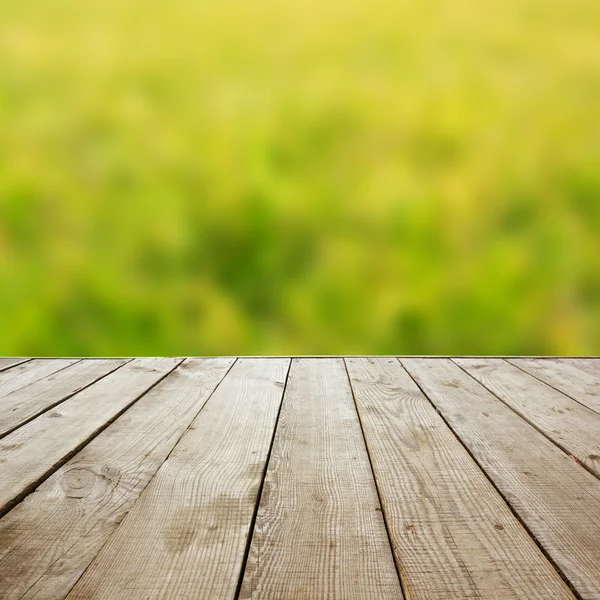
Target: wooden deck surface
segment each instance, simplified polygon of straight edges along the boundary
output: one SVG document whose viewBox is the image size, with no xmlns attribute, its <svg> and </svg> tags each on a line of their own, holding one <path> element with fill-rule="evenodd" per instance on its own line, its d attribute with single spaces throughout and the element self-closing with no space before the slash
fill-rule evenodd
<svg viewBox="0 0 600 600">
<path fill-rule="evenodd" d="M 0 358 L 0 599 L 140 600 L 225 599 L 395 599 L 600 600 L 600 359 L 593 358 L 261 357 L 227 358 L 46 359 Z"/>
</svg>

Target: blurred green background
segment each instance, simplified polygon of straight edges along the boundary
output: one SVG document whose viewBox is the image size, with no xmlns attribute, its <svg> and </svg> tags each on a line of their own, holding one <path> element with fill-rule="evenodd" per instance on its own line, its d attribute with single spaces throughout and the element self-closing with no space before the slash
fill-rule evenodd
<svg viewBox="0 0 600 600">
<path fill-rule="evenodd" d="M 600 4 L 597 0 L 257 0 L 169 0 L 1 0 L 0 5 L 0 355 L 284 354 L 339 353 L 600 354 Z"/>
</svg>

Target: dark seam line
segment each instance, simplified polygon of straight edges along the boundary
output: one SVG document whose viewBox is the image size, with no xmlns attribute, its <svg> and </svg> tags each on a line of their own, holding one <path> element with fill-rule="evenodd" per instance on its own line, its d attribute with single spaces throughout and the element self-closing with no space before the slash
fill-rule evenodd
<svg viewBox="0 0 600 600">
<path fill-rule="evenodd" d="M 343 360 L 355 409 L 362 434 L 363 439 L 376 491 L 386 533 L 393 562 L 397 575 L 403 599 L 407 599 L 408 597 L 401 574 L 400 567 L 396 559 L 392 538 L 388 521 L 374 468 L 370 450 L 360 414 L 351 378 L 349 374 L 346 359 Z"/>
<path fill-rule="evenodd" d="M 0 518 L 17 505 L 55 472 L 60 468 L 118 418 L 129 408 L 151 389 L 171 373 L 175 369 L 171 369 L 159 379 L 146 389 L 126 406 L 115 415 L 106 421 L 83 441 L 64 455 L 55 463 L 50 467 L 35 481 L 22 490 L 22 491 L 0 508 Z"/>
<path fill-rule="evenodd" d="M 288 384 L 293 359 L 289 358 L 289 362 L 284 385 L 282 392 L 269 449 L 267 454 L 261 480 L 259 487 L 251 520 L 248 531 L 246 545 L 240 569 L 240 572 L 233 599 L 238 600 L 240 595 L 249 555 L 259 508 L 262 496 L 264 485 L 278 426 Z"/>
<path fill-rule="evenodd" d="M 16 362 L 3 367 L 0 367 L 0 372 L 3 372 L 24 364 L 31 361 L 33 359 L 29 358 L 23 358 L 23 359 Z"/>
<path fill-rule="evenodd" d="M 449 429 L 466 451 L 505 503 L 511 512 L 519 522 L 525 531 L 530 537 L 573 594 L 579 600 L 583 600 L 581 596 L 574 587 L 564 573 L 551 556 L 510 503 L 491 477 L 486 471 L 476 458 L 470 449 L 458 434 L 452 427 L 445 417 L 421 386 L 399 359 L 401 365 L 425 397 L 440 416 Z"/>
<path fill-rule="evenodd" d="M 477 383 L 480 385 L 513 412 L 534 428 L 560 450 L 595 477 L 600 478 L 600 476 L 584 463 L 567 448 L 563 446 L 560 442 L 552 438 L 537 425 L 528 418 L 517 409 L 513 407 L 492 390 L 488 388 L 486 384 L 480 381 L 464 368 L 453 360 L 451 361 Z"/>
<path fill-rule="evenodd" d="M 77 545 L 81 540 L 83 538 L 90 534 L 101 522 L 96 522 L 82 537 L 78 538 L 51 563 L 48 567 L 27 589 L 23 591 L 18 600 L 20 600 L 57 564 L 63 557 L 71 551 L 73 547 Z"/>
<path fill-rule="evenodd" d="M 528 375 L 536 379 L 547 386 L 555 390 L 561 394 L 573 400 L 582 406 L 599 414 L 600 414 L 596 409 L 590 407 L 582 402 L 576 398 L 561 390 L 557 388 L 553 385 L 524 369 L 517 364 L 511 361 L 516 359 L 510 359 L 504 358 L 503 360 L 519 369 Z M 587 374 L 583 370 L 582 373 Z"/>
<path fill-rule="evenodd" d="M 73 584 L 65 594 L 65 598 L 70 594 L 73 589 L 85 574 L 102 551 L 119 529 L 143 493 L 154 479 L 162 467 L 169 458 L 184 436 L 189 430 L 203 409 L 230 372 L 233 367 L 238 361 L 235 359 L 197 412 L 170 451 L 150 479 L 144 488 L 139 493 L 132 506 L 105 541 Z M 159 383 L 169 375 L 175 371 L 180 365 L 189 360 L 188 358 L 183 358 L 177 365 L 158 382 L 155 385 Z"/>
<path fill-rule="evenodd" d="M 40 382 L 50 378 L 65 370 L 83 362 L 83 359 L 72 359 L 73 362 L 44 375 L 42 375 L 38 378 L 15 389 L 8 393 L 1 396 L 2 399 L 10 397 L 13 394 L 21 391 Z M 23 375 L 31 372 L 32 368 L 30 366 L 28 371 L 20 375 Z M 62 359 L 51 359 L 54 360 L 72 360 L 70 359 Z M 40 359 L 29 359 L 28 362 Z M 11 365 L 11 368 L 18 365 Z M 18 376 L 14 379 L 18 379 Z"/>
<path fill-rule="evenodd" d="M 78 449 L 82 450 L 83 446 L 88 444 L 111 424 L 115 422 L 119 417 L 135 403 L 178 368 L 182 364 L 183 360 L 178 363 L 170 370 L 143 392 L 127 406 L 111 419 L 86 442 Z M 55 564 L 77 544 L 82 538 L 78 538 L 73 543 L 66 551 L 62 552 L 46 570 L 21 594 L 20 599 L 26 594 L 53 568 Z M 98 524 L 97 522 L 91 529 L 87 531 L 84 537 L 88 535 Z M 70 592 L 72 588 L 71 587 L 65 596 Z M 70 458 L 72 458 L 75 454 L 73 452 Z M 67 459 L 64 464 L 69 460 Z"/>
<path fill-rule="evenodd" d="M 36 413 L 28 417 L 11 428 L 0 434 L 1 439 L 27 424 L 41 415 L 61 404 L 115 372 L 133 360 L 134 359 L 130 359 L 125 362 L 117 366 L 99 377 L 62 397 L 58 400 L 44 407 Z M 84 361 L 80 360 L 77 362 L 66 366 L 50 374 L 11 393 L 19 392 L 25 389 L 31 385 L 37 384 L 42 381 L 56 374 L 69 368 L 82 363 Z"/>
</svg>

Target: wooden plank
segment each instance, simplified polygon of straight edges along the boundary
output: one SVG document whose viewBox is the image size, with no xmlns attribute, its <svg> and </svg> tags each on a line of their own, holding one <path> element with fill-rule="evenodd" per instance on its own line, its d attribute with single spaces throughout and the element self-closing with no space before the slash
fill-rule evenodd
<svg viewBox="0 0 600 600">
<path fill-rule="evenodd" d="M 153 388 L 22 502 L 0 520 L 0 585 L 3 600 L 15 600 L 19 598 L 56 599 L 64 598 L 131 507 L 233 363 L 233 359 L 199 359 L 187 361 Z M 144 378 L 144 370 L 151 366 L 172 367 L 174 362 L 136 361 L 103 381 L 128 373 L 131 380 L 122 382 L 127 389 L 141 388 L 139 384 L 147 385 L 152 379 Z"/>
<path fill-rule="evenodd" d="M 41 379 L 49 376 L 78 362 L 79 359 L 55 359 L 49 360 L 41 359 L 39 360 L 34 360 L 15 366 L 8 370 L 0 372 L 0 415 L 4 408 L 4 402 L 2 398 Z"/>
<path fill-rule="evenodd" d="M 450 598 L 473 598 L 503 600 L 566 599 L 574 596 L 470 456 L 396 359 L 359 358 L 346 360 L 393 545 L 408 600 L 446 600 Z"/>
<path fill-rule="evenodd" d="M 241 591 L 240 598 L 280 599 L 293 598 L 393 599 L 403 597 L 383 519 L 365 445 L 344 366 L 343 359 L 294 359 L 264 486 Z"/>
<path fill-rule="evenodd" d="M 600 358 L 562 358 L 557 360 L 558 364 L 570 365 L 589 374 L 594 378 L 592 382 L 599 384 L 594 387 L 600 387 L 600 383 L 598 381 L 600 378 Z"/>
<path fill-rule="evenodd" d="M 2 514 L 65 461 L 73 451 L 84 444 L 112 419 L 116 417 L 142 394 L 176 366 L 181 359 L 137 359 L 74 396 L 59 406 L 47 412 L 13 432 L 0 441 L 0 514 Z"/>
<path fill-rule="evenodd" d="M 442 359 L 403 359 L 402 362 L 526 525 L 554 562 L 562 571 L 582 598 L 591 600 L 600 598 L 600 486 L 600 481 L 458 367 L 453 361 Z"/>
<path fill-rule="evenodd" d="M 600 415 L 502 359 L 455 359 L 454 361 L 535 427 L 600 477 Z"/>
<path fill-rule="evenodd" d="M 546 383 L 554 387 L 589 408 L 600 414 L 600 377 L 565 361 L 548 359 L 543 360 L 531 359 L 509 359 L 509 362 L 515 365 Z"/>
<path fill-rule="evenodd" d="M 98 360 L 91 359 L 78 362 L 49 376 L 39 380 L 25 387 L 19 389 L 0 399 L 0 437 L 4 436 L 35 417 L 65 400 L 126 363 L 128 359 L 110 360 Z"/>
<path fill-rule="evenodd" d="M 234 597 L 239 578 L 251 523 L 280 405 L 289 360 L 241 359 L 236 363 L 132 508 L 69 595 L 69 599 L 88 599 L 131 600 L 152 598 L 173 599 L 225 599 Z"/>
<path fill-rule="evenodd" d="M 5 357 L 0 359 L 0 371 L 6 370 L 23 363 L 27 362 L 31 360 L 30 358 L 13 358 Z"/>
</svg>

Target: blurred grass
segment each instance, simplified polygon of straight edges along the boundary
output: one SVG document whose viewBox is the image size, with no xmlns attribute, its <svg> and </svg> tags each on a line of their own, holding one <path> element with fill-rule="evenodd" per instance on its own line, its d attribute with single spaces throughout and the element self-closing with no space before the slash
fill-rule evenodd
<svg viewBox="0 0 600 600">
<path fill-rule="evenodd" d="M 438 0 L 222 1 L 157 0 L 3 0 L 0 4 L 0 354 L 52 355 L 370 353 L 600 354 L 600 4 L 595 0 Z"/>
</svg>

